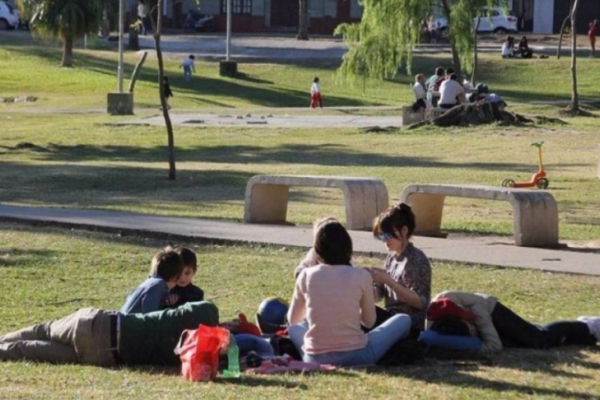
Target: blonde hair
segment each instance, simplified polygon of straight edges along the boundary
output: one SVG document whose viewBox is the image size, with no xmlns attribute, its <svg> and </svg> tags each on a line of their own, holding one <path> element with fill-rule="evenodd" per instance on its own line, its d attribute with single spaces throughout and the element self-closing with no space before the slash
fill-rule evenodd
<svg viewBox="0 0 600 400">
<path fill-rule="evenodd" d="M 419 74 L 415 75 L 415 83 L 420 83 L 420 80 L 425 78 L 426 77 L 422 74 Z"/>
</svg>

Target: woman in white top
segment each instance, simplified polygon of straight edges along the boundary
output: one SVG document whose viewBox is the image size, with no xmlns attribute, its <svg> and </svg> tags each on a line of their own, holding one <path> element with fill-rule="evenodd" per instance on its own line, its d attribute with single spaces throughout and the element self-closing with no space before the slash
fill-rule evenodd
<svg viewBox="0 0 600 400">
<path fill-rule="evenodd" d="M 514 39 L 510 36 L 508 36 L 502 46 L 501 55 L 502 53 L 502 58 L 514 58 Z"/>
<path fill-rule="evenodd" d="M 427 107 L 426 99 L 425 78 L 424 74 L 416 74 L 415 77 L 415 82 L 413 86 L 413 90 L 415 97 L 415 103 L 413 103 L 412 108 L 413 112 L 424 111 Z"/>
<path fill-rule="evenodd" d="M 350 260 L 353 252 L 351 239 L 345 228 L 336 220 L 329 220 L 320 225 L 315 236 L 313 249 L 319 261 L 318 265 L 303 269 L 297 278 L 293 297 L 288 314 L 290 338 L 303 355 L 303 361 L 346 366 L 374 364 L 400 339 L 408 334 L 411 324 L 411 318 L 404 314 L 397 314 L 367 334 L 362 331 L 361 324 L 369 328 L 374 325 L 376 318 L 372 277 L 365 269 L 351 267 Z"/>
</svg>

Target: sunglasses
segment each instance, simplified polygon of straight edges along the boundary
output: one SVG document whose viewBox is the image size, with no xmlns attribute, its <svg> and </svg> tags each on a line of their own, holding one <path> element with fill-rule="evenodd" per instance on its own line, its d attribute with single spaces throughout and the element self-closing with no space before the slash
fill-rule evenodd
<svg viewBox="0 0 600 400">
<path fill-rule="evenodd" d="M 395 237 L 393 234 L 386 232 L 381 232 L 376 235 L 377 239 L 381 241 L 385 241 L 390 240 Z"/>
</svg>

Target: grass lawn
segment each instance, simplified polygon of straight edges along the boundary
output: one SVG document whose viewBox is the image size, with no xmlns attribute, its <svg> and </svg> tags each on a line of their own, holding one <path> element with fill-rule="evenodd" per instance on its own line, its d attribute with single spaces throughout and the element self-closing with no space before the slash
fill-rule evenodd
<svg viewBox="0 0 600 400">
<path fill-rule="evenodd" d="M 321 398 L 352 399 L 375 398 L 446 399 L 513 399 L 536 398 L 559 399 L 596 399 L 600 390 L 600 352 L 596 349 L 563 348 L 549 351 L 506 351 L 489 363 L 461 362 L 427 360 L 412 366 L 374 371 L 344 370 L 328 374 L 257 377 L 245 376 L 238 380 L 222 380 L 206 384 L 193 384 L 182 381 L 176 369 L 146 368 L 111 370 L 85 366 L 57 366 L 27 362 L 3 363 L 0 378 L 0 398 L 21 399 L 79 399 L 83 398 L 132 399 L 192 398 L 213 399 L 313 399 Z M 78 231 L 3 224 L 0 228 L 0 302 L 0 334 L 34 323 L 60 317 L 86 306 L 116 309 L 123 303 L 127 293 L 145 278 L 152 253 L 167 243 L 153 240 Z M 449 289 L 492 293 L 525 318 L 540 322 L 598 314 L 597 289 L 600 279 L 524 270 L 499 269 L 437 262 L 434 266 L 433 292 Z M 239 311 L 252 316 L 263 297 L 274 296 L 290 299 L 293 288 L 292 270 L 304 254 L 299 250 L 263 246 L 253 247 L 187 243 L 199 253 L 200 266 L 196 281 L 219 307 L 222 320 L 236 316 Z M 361 257 L 354 264 L 362 266 L 381 266 L 383 260 Z"/>
<path fill-rule="evenodd" d="M 93 208 L 233 220 L 242 219 L 245 183 L 253 174 L 270 173 L 368 176 L 383 179 L 395 200 L 406 183 L 463 183 L 497 185 L 507 176 L 526 181 L 537 168 L 537 158 L 531 142 L 543 139 L 551 192 L 560 203 L 561 239 L 590 241 L 600 239 L 600 185 L 596 177 L 599 142 L 596 117 L 567 119 L 568 124 L 521 128 L 494 126 L 464 129 L 423 129 L 385 134 L 363 133 L 355 129 L 292 129 L 176 128 L 176 138 L 179 179 L 175 182 L 166 181 L 166 134 L 157 127 L 116 127 L 108 124 L 117 120 L 94 110 L 104 108 L 106 93 L 115 87 L 116 55 L 113 51 L 76 51 L 76 69 L 59 69 L 60 48 L 9 35 L 0 50 L 0 96 L 35 95 L 41 99 L 35 104 L 0 105 L 0 202 L 44 206 Z M 404 105 L 412 98 L 406 74 L 385 82 L 367 81 L 365 93 L 361 88 L 334 84 L 335 65 L 241 64 L 242 79 L 219 78 L 215 63 L 199 63 L 199 75 L 189 86 L 180 78 L 179 60 L 168 60 L 167 65 L 175 94 L 173 111 L 216 112 L 234 115 L 251 109 L 263 114 L 308 112 L 307 108 L 284 109 L 280 107 L 306 107 L 308 87 L 314 75 L 321 76 L 327 106 Z M 496 55 L 481 55 L 480 79 L 507 99 L 513 110 L 556 116 L 559 106 L 537 102 L 569 98 L 569 59 L 500 60 Z M 488 233 L 507 236 L 512 230 L 508 204 L 449 199 L 444 228 L 457 233 Z M 308 224 L 321 215 L 343 216 L 340 193 L 324 190 L 293 190 L 288 219 L 293 223 Z M 157 114 L 156 61 L 149 59 L 136 89 L 137 110 L 140 115 Z M 584 100 L 596 99 L 595 83 L 600 81 L 599 60 L 584 58 L 580 60 L 580 91 Z M 416 56 L 414 70 L 428 72 L 438 65 L 449 65 L 448 55 Z M 138 55 L 127 54 L 127 70 L 131 71 Z M 24 143 L 34 144 L 33 148 L 18 147 Z M 328 115 L 328 109 L 314 111 Z"/>
</svg>

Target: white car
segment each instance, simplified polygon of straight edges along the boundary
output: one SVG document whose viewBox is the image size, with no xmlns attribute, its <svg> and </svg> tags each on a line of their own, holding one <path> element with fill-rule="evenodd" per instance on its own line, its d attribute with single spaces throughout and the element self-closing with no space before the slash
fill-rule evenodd
<svg viewBox="0 0 600 400">
<path fill-rule="evenodd" d="M 14 6 L 10 4 L 5 1 L 0 1 L 0 30 L 15 29 L 19 26 L 20 20 L 20 16 L 18 11 Z"/>
<path fill-rule="evenodd" d="M 490 11 L 491 16 L 487 17 L 488 13 L 487 9 L 482 9 L 482 16 L 479 23 L 478 32 L 492 32 L 498 34 L 505 34 L 509 32 L 518 32 L 518 17 L 511 11 L 506 12 L 502 7 L 496 7 Z M 446 18 L 437 18 L 438 28 L 443 34 L 447 34 L 448 30 L 448 24 Z M 477 23 L 476 18 L 473 24 Z"/>
</svg>

